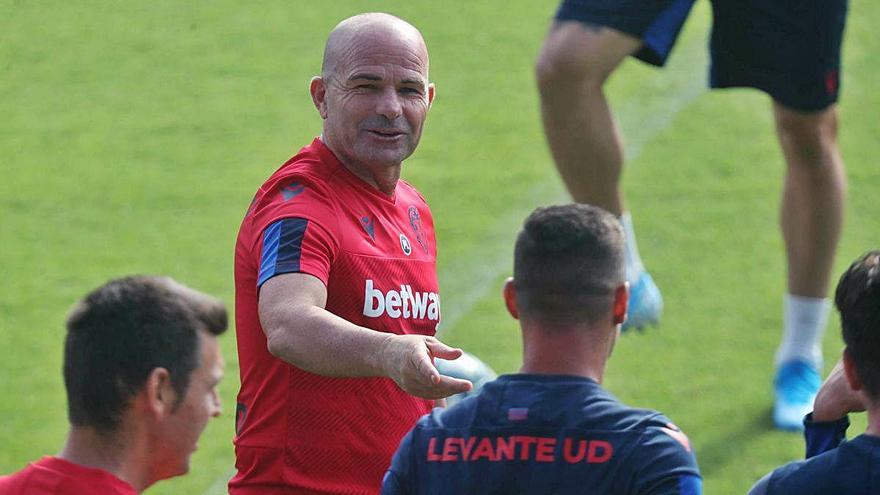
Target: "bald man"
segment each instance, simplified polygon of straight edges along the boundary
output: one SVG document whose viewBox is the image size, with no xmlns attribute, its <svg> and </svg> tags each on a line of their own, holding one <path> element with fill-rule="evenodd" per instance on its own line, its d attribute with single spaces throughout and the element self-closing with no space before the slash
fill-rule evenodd
<svg viewBox="0 0 880 495">
<path fill-rule="evenodd" d="M 420 32 L 405 21 L 386 14 L 363 14 L 342 21 L 330 34 L 325 49 L 321 74 L 311 80 L 310 93 L 323 123 L 322 134 L 276 171 L 259 189 L 241 225 L 235 254 L 236 320 L 241 380 L 237 403 L 235 448 L 237 473 L 229 483 L 231 495 L 319 493 L 378 494 L 382 476 L 400 440 L 419 417 L 432 409 L 434 400 L 471 389 L 472 383 L 439 374 L 431 358 L 455 359 L 462 353 L 433 338 L 440 319 L 435 238 L 431 213 L 422 195 L 399 177 L 403 161 L 415 151 L 435 90 L 428 78 L 428 53 Z"/>
</svg>

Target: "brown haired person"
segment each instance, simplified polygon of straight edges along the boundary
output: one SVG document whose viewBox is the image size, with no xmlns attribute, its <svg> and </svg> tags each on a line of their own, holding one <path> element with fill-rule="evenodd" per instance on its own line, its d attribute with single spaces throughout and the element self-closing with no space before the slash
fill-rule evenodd
<svg viewBox="0 0 880 495">
<path fill-rule="evenodd" d="M 868 495 L 880 491 L 880 406 L 880 250 L 867 253 L 855 261 L 841 277 L 835 293 L 835 304 L 839 312 L 845 346 L 842 358 L 819 390 L 811 413 L 804 418 L 807 460 L 793 462 L 777 469 L 758 482 L 751 490 L 750 495 L 795 494 L 799 495 L 826 494 Z M 848 413 L 867 410 L 867 427 L 865 433 L 845 442 L 845 434 L 849 424 Z"/>
<path fill-rule="evenodd" d="M 75 306 L 67 320 L 63 370 L 68 402 L 69 432 L 66 442 L 57 456 L 47 456 L 12 475 L 0 478 L 0 495 L 127 495 L 139 493 L 157 481 L 186 473 L 189 469 L 189 459 L 209 419 L 219 415 L 221 406 L 217 386 L 222 376 L 224 366 L 216 338 L 227 329 L 227 311 L 221 301 L 164 277 L 134 276 L 113 280 L 93 291 Z"/>
</svg>

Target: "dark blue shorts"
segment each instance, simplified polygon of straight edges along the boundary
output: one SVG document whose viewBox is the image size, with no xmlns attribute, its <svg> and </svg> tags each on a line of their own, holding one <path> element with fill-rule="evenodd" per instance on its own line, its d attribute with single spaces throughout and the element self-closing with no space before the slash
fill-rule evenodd
<svg viewBox="0 0 880 495">
<path fill-rule="evenodd" d="M 712 88 L 751 87 L 763 90 L 784 106 L 801 111 L 822 110 L 837 101 L 840 83 L 840 51 L 849 0 L 712 0 L 714 17 L 712 29 L 710 83 Z M 657 67 L 664 65 L 695 0 L 563 0 L 556 16 L 557 21 L 572 20 L 612 28 L 643 40 L 643 47 L 634 56 Z"/>
</svg>

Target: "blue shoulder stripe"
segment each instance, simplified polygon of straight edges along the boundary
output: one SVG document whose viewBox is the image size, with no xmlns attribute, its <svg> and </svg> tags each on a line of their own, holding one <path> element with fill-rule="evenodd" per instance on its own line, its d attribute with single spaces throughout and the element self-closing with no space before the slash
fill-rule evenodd
<svg viewBox="0 0 880 495">
<path fill-rule="evenodd" d="M 301 218 L 284 218 L 274 222 L 263 231 L 263 244 L 257 286 L 261 286 L 265 281 L 279 274 L 299 272 L 303 238 L 309 221 Z"/>
</svg>

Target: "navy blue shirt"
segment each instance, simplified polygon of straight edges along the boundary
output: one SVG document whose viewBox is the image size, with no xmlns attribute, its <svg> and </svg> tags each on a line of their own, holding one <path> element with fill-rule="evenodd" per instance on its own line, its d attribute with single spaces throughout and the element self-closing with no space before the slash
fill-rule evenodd
<svg viewBox="0 0 880 495">
<path fill-rule="evenodd" d="M 622 404 L 593 380 L 573 376 L 515 374 L 502 376 L 484 386 L 479 393 L 447 409 L 437 409 L 422 418 L 403 440 L 383 481 L 382 494 L 569 494 L 580 493 L 624 495 L 629 494 L 655 494 L 688 495 L 702 493 L 699 471 L 687 437 L 671 421 L 655 411 L 630 408 Z"/>
<path fill-rule="evenodd" d="M 801 495 L 822 494 L 831 494 L 864 495 L 880 493 L 880 437 L 861 435 L 849 441 L 845 441 L 845 433 L 849 423 L 846 418 L 835 422 L 813 423 L 809 414 L 804 422 L 807 448 L 807 460 L 793 462 L 779 468 L 758 482 L 749 493 L 753 495 L 772 495 L 795 494 Z"/>
</svg>

